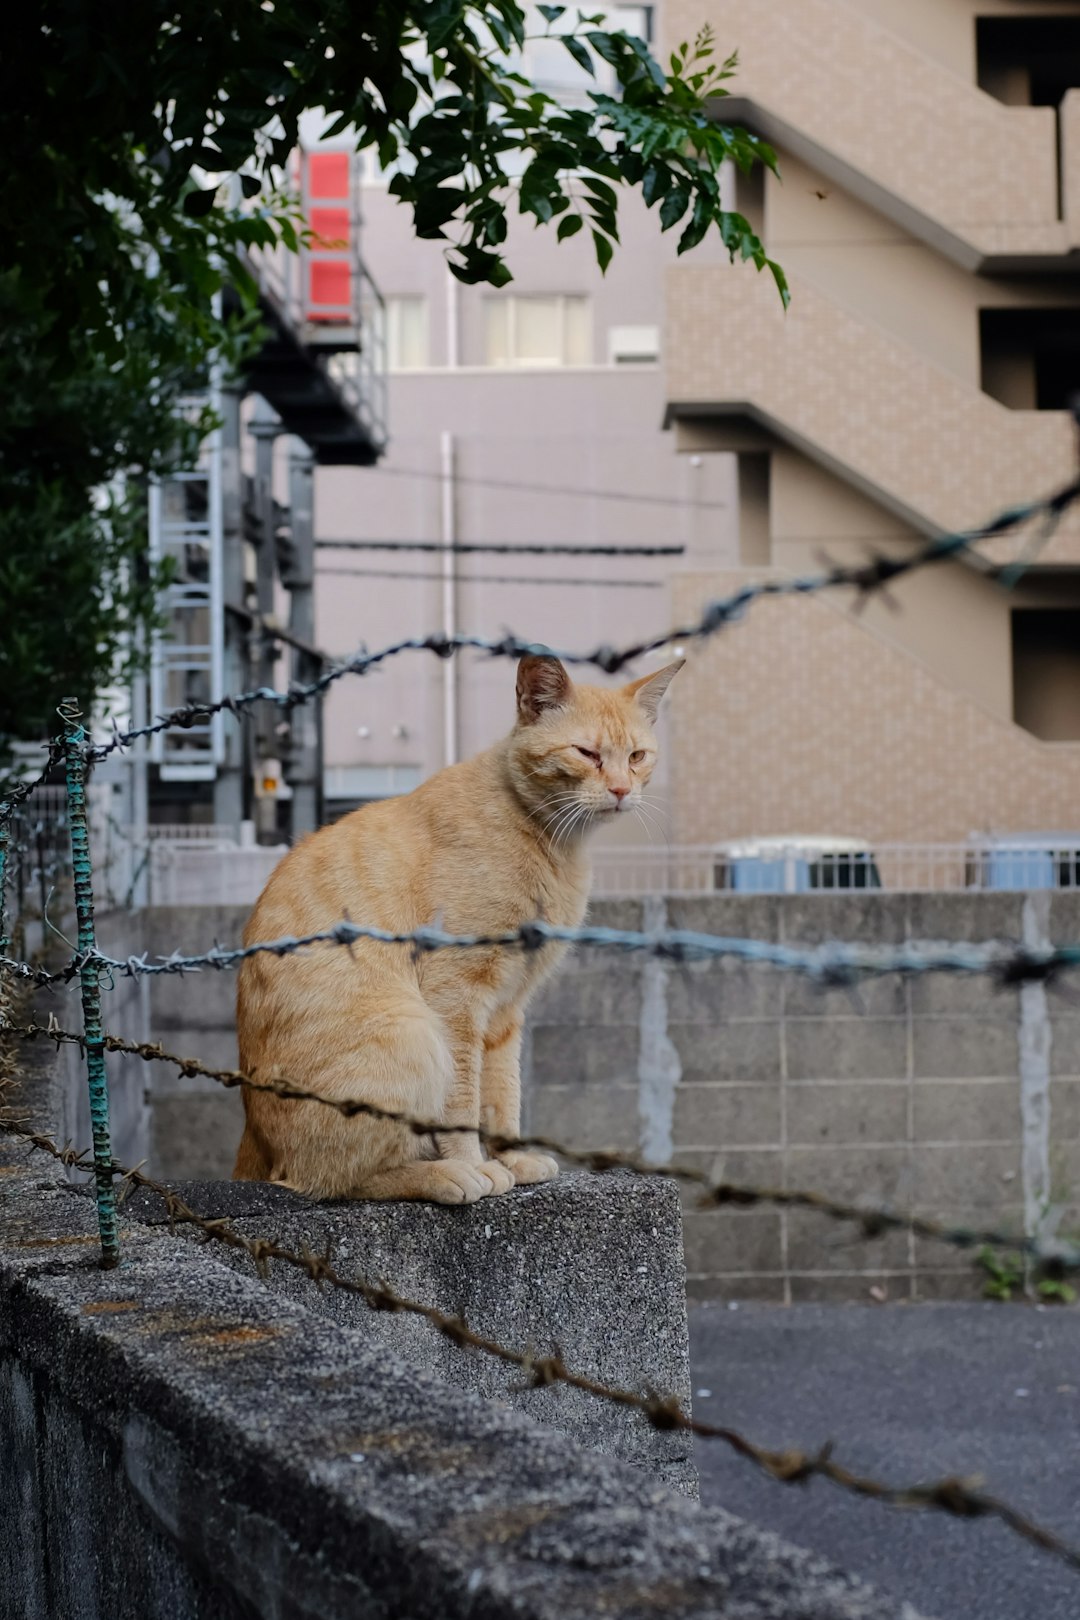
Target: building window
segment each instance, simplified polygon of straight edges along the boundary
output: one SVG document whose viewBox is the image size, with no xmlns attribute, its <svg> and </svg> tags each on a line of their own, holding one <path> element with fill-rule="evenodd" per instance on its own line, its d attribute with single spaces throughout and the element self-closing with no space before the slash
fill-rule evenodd
<svg viewBox="0 0 1080 1620">
<path fill-rule="evenodd" d="M 427 306 L 426 299 L 416 296 L 392 296 L 385 299 L 384 331 L 387 369 L 393 371 L 423 368 L 429 365 Z"/>
<path fill-rule="evenodd" d="M 612 326 L 608 332 L 609 363 L 615 365 L 655 363 L 659 357 L 659 329 L 655 326 Z"/>
<path fill-rule="evenodd" d="M 1044 741 L 1075 741 L 1080 739 L 1080 608 L 1011 610 L 1012 645 L 1013 713 L 1016 723 Z"/>
<path fill-rule="evenodd" d="M 590 311 L 587 297 L 571 295 L 511 295 L 485 299 L 486 361 L 491 366 L 543 367 L 588 365 L 592 360 Z"/>
</svg>

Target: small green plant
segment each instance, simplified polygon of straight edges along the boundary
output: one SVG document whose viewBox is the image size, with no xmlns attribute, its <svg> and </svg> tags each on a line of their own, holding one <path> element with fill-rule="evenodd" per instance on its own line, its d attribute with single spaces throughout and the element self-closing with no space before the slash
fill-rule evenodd
<svg viewBox="0 0 1080 1620">
<path fill-rule="evenodd" d="M 1061 1279 L 1053 1277 L 1044 1277 L 1038 1282 L 1036 1290 L 1040 1300 L 1063 1304 L 1072 1304 L 1076 1302 L 1078 1296 L 1075 1288 Z"/>
<path fill-rule="evenodd" d="M 1023 1274 L 1018 1255 L 998 1251 L 989 1245 L 984 1245 L 976 1254 L 976 1261 L 988 1275 L 982 1291 L 985 1298 L 1008 1302 L 1013 1298 L 1014 1292 L 1022 1286 Z"/>
</svg>

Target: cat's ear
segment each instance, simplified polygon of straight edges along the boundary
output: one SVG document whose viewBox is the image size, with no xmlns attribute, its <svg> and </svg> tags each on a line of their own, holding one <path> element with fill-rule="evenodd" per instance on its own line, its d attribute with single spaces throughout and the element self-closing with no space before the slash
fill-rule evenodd
<svg viewBox="0 0 1080 1620">
<path fill-rule="evenodd" d="M 517 703 L 519 716 L 524 723 L 532 723 L 547 711 L 563 707 L 569 703 L 572 692 L 572 682 L 562 663 L 555 656 L 525 655 L 519 662 L 517 672 Z"/>
<path fill-rule="evenodd" d="M 652 723 L 656 720 L 660 702 L 673 678 L 683 666 L 686 660 L 681 658 L 653 674 L 641 678 L 623 687 L 623 694 L 628 697 L 634 697 Z"/>
</svg>

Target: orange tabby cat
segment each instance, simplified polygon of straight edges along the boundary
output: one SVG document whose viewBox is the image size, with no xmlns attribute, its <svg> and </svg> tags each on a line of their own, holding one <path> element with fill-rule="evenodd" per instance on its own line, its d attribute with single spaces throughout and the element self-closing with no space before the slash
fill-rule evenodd
<svg viewBox="0 0 1080 1620">
<path fill-rule="evenodd" d="M 584 917 L 591 878 L 583 836 L 606 819 L 634 808 L 657 758 L 653 725 L 660 700 L 683 660 L 614 691 L 574 683 L 555 657 L 527 656 L 517 666 L 517 722 L 509 737 L 470 761 L 445 769 L 407 796 L 367 806 L 302 842 L 277 867 L 248 922 L 244 942 L 323 930 L 343 917 L 399 933 L 437 922 L 454 934 L 510 932 L 538 915 L 557 925 L 577 926 Z M 556 943 L 535 951 L 450 948 L 418 956 L 407 947 L 360 941 L 352 950 L 327 946 L 280 958 L 260 954 L 242 963 L 238 988 L 240 1066 L 254 1077 L 282 1076 L 331 1098 L 355 1097 L 414 1116 L 516 1136 L 520 1130 L 520 1045 L 525 1004 L 566 950 Z M 557 1163 L 544 1154 L 509 1150 L 487 1158 L 477 1135 L 414 1136 L 406 1127 L 244 1089 L 246 1125 L 234 1173 L 236 1179 L 270 1179 L 316 1197 L 402 1198 L 462 1203 L 556 1176 Z"/>
</svg>

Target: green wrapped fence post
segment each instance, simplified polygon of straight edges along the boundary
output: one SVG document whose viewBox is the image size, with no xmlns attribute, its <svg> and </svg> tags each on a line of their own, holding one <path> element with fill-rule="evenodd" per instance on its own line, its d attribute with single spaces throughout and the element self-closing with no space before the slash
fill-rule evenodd
<svg viewBox="0 0 1080 1620">
<path fill-rule="evenodd" d="M 9 839 L 10 822 L 6 819 L 0 819 L 0 955 L 6 952 L 8 941 L 6 931 L 6 869 Z M 0 814 L 6 815 L 8 807 L 6 803 L 0 809 Z"/>
<path fill-rule="evenodd" d="M 80 959 L 80 977 L 98 1215 L 103 1270 L 119 1264 L 119 1247 L 109 1120 L 109 1102 L 101 1014 L 101 997 L 95 938 L 92 875 L 87 824 L 85 738 L 77 699 L 65 698 L 59 710 L 64 722 L 67 799 Z"/>
</svg>

